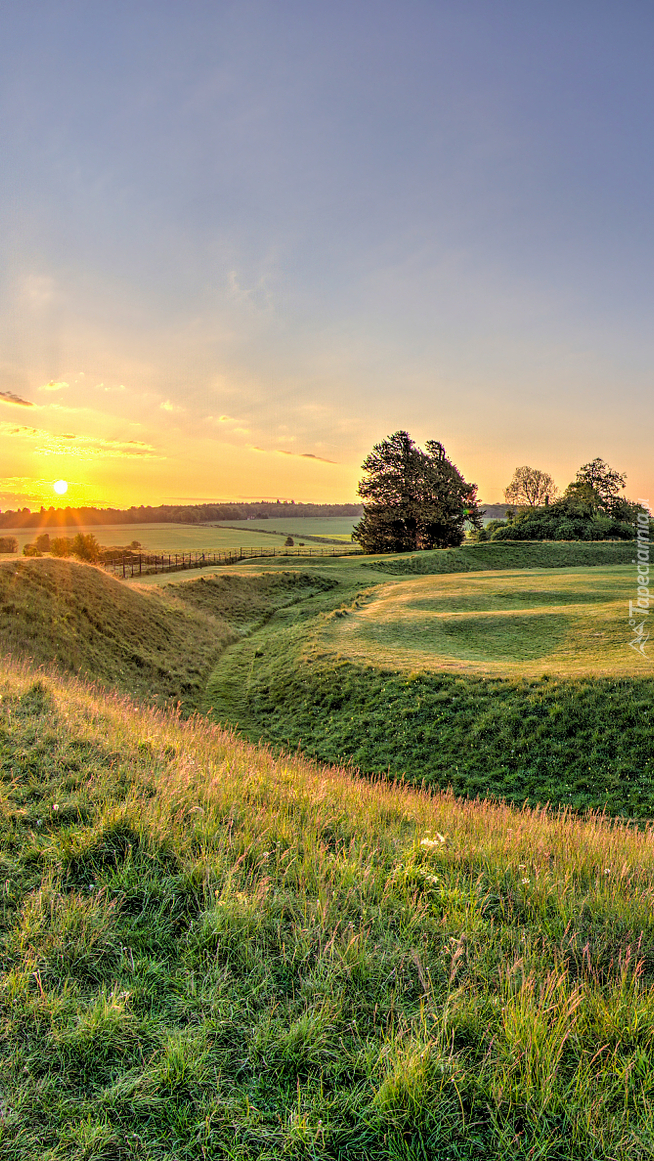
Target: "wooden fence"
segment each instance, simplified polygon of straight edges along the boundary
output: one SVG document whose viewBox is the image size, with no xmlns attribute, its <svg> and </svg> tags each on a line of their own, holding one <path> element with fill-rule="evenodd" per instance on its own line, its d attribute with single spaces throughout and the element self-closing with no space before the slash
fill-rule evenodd
<svg viewBox="0 0 654 1161">
<path fill-rule="evenodd" d="M 290 547 L 242 547 L 220 552 L 202 552 L 153 554 L 147 553 L 123 553 L 102 562 L 104 568 L 116 575 L 126 578 L 191 569 L 199 569 L 217 565 L 228 565 L 242 560 L 267 559 L 282 557 L 334 557 L 348 555 L 360 555 L 362 550 L 348 545 L 327 548 L 298 546 Z"/>
</svg>

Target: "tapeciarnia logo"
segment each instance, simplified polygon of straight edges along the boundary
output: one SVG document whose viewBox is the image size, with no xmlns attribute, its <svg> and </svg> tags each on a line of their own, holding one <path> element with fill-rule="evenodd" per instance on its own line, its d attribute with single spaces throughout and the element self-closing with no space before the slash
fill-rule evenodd
<svg viewBox="0 0 654 1161">
<path fill-rule="evenodd" d="M 649 577 L 649 565 L 650 543 L 649 537 L 650 521 L 649 500 L 639 499 L 638 503 L 645 509 L 638 513 L 636 527 L 636 543 L 637 557 L 631 562 L 637 566 L 636 580 L 637 584 L 637 600 L 629 600 L 629 625 L 635 635 L 633 639 L 628 646 L 646 658 L 645 647 L 649 639 L 650 633 L 646 626 L 645 617 L 649 616 L 650 606 Z"/>
</svg>

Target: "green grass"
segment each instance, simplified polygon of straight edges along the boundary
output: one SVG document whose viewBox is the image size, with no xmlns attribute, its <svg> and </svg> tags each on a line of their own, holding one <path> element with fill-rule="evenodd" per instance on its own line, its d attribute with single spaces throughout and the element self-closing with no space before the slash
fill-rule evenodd
<svg viewBox="0 0 654 1161">
<path fill-rule="evenodd" d="M 587 674 L 619 676 L 651 674 L 651 663 L 629 647 L 628 598 L 635 590 L 633 565 L 559 570 L 523 570 L 422 576 L 378 586 L 348 608 L 348 616 L 330 620 L 318 637 L 329 650 L 357 662 L 384 668 L 477 672 L 495 676 L 538 676 L 546 672 L 562 676 Z"/>
<path fill-rule="evenodd" d="M 51 538 L 59 536 L 73 538 L 77 532 L 92 533 L 103 546 L 128 545 L 134 540 L 140 541 L 145 552 L 225 551 L 241 546 L 245 547 L 282 545 L 289 534 L 298 540 L 303 540 L 303 534 L 332 541 L 350 541 L 350 533 L 357 519 L 329 517 L 324 518 L 295 518 L 261 521 L 222 522 L 219 527 L 210 524 L 196 526 L 183 523 L 137 524 L 73 527 L 49 531 Z M 20 554 L 24 545 L 34 541 L 39 529 L 8 529 L 6 534 L 16 537 Z M 0 559 L 12 559 L 9 554 L 0 554 Z"/>
<path fill-rule="evenodd" d="M 310 518 L 277 517 L 273 514 L 266 522 L 256 520 L 248 521 L 224 521 L 224 527 L 238 529 L 259 528 L 267 533 L 274 530 L 285 536 L 291 535 L 297 540 L 317 538 L 332 541 L 350 543 L 352 531 L 360 517 L 326 517 Z"/>
<path fill-rule="evenodd" d="M 19 560 L 0 563 L 0 634 L 5 651 L 28 656 L 38 663 L 56 662 L 63 671 L 78 672 L 104 684 L 159 703 L 180 701 L 186 710 L 196 709 L 203 697 L 208 678 L 224 648 L 266 622 L 276 609 L 332 586 L 331 581 L 282 570 L 262 576 L 241 577 L 228 573 L 164 587 L 124 584 L 101 569 L 71 561 L 48 559 Z"/>
<path fill-rule="evenodd" d="M 369 563 L 372 568 L 395 575 L 420 574 L 506 569 L 582 567 L 631 563 L 634 555 L 634 542 L 506 542 L 465 544 L 459 548 L 379 557 Z"/>
<path fill-rule="evenodd" d="M 81 1161 L 138 1158 L 148 1161 L 364 1158 L 368 1161 L 484 1161 L 504 1156 L 524 1161 L 646 1161 L 654 1149 L 654 846 L 651 833 L 598 818 L 582 819 L 418 792 L 258 750 L 196 718 L 185 721 L 52 675 L 38 678 L 8 663 L 2 667 L 0 713 L 2 893 L 0 907 L 0 1144 L 3 1160 Z"/>
<path fill-rule="evenodd" d="M 332 575 L 342 578 L 338 588 L 277 613 L 261 632 L 225 650 L 209 682 L 205 706 L 251 738 L 302 751 L 325 762 L 351 762 L 366 774 L 388 774 L 473 797 L 490 793 L 516 803 L 564 803 L 578 810 L 597 808 L 633 818 L 654 816 L 654 762 L 651 745 L 654 687 L 651 661 L 630 650 L 626 611 L 631 572 L 623 567 L 398 579 L 392 583 L 348 587 L 347 578 L 357 576 L 355 562 L 334 563 Z"/>
</svg>

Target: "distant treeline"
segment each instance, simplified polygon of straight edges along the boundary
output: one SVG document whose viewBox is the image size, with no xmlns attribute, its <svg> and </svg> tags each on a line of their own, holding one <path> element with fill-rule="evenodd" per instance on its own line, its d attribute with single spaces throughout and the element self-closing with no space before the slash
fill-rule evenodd
<svg viewBox="0 0 654 1161">
<path fill-rule="evenodd" d="M 35 512 L 27 508 L 16 511 L 0 512 L 0 528 L 37 528 L 42 529 L 123 524 L 176 523 L 194 524 L 228 520 L 265 519 L 272 517 L 321 517 L 360 516 L 362 506 L 354 504 L 313 504 L 282 501 L 263 502 L 186 505 L 133 506 L 125 510 L 110 508 L 99 509 L 91 507 L 56 509 L 52 507 Z"/>
</svg>

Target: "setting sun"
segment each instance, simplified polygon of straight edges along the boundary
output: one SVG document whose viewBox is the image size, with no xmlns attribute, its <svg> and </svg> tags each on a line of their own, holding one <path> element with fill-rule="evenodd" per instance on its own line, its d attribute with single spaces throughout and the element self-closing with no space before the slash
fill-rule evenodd
<svg viewBox="0 0 654 1161">
<path fill-rule="evenodd" d="M 67 492 L 68 488 L 68 483 L 64 480 L 59 480 L 54 483 L 54 491 L 59 495 L 63 495 Z"/>
</svg>

